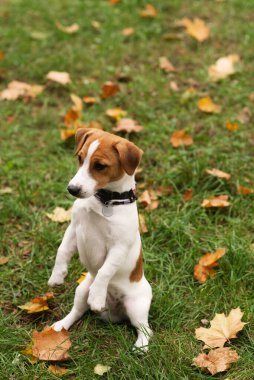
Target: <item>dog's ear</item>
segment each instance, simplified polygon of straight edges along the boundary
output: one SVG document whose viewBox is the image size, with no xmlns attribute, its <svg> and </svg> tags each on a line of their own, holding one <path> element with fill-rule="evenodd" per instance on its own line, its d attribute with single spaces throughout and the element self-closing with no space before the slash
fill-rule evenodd
<svg viewBox="0 0 254 380">
<path fill-rule="evenodd" d="M 120 141 L 115 144 L 115 149 L 117 150 L 119 157 L 120 162 L 125 172 L 129 175 L 133 175 L 140 162 L 141 158 L 143 154 L 143 151 L 134 144 L 133 143 L 128 141 L 129 140 L 122 140 L 124 141 Z"/>
<path fill-rule="evenodd" d="M 89 128 L 79 128 L 76 133 L 75 136 L 76 149 L 75 150 L 75 155 L 77 155 L 77 154 L 80 150 L 86 141 L 88 137 L 92 132 L 93 131 Z"/>
</svg>

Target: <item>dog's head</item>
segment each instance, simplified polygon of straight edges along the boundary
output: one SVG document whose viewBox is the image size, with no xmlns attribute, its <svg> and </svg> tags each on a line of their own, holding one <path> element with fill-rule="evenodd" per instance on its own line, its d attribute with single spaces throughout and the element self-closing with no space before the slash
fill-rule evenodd
<svg viewBox="0 0 254 380">
<path fill-rule="evenodd" d="M 80 198 L 87 198 L 91 196 L 98 190 L 106 187 L 109 183 L 117 181 L 121 179 L 125 176 L 132 176 L 140 162 L 143 152 L 136 145 L 125 139 L 120 137 L 97 129 L 87 128 L 79 128 L 76 134 L 76 152 L 79 162 L 79 168 L 76 174 L 69 183 L 68 190 L 73 196 Z"/>
</svg>

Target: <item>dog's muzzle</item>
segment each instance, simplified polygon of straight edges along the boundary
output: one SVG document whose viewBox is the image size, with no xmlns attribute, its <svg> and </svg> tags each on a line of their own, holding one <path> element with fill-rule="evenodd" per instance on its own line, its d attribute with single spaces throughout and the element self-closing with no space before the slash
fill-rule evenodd
<svg viewBox="0 0 254 380">
<path fill-rule="evenodd" d="M 74 196 L 78 196 L 79 195 L 81 191 L 81 187 L 74 185 L 70 185 L 72 184 L 68 185 L 67 189 L 70 194 Z"/>
</svg>

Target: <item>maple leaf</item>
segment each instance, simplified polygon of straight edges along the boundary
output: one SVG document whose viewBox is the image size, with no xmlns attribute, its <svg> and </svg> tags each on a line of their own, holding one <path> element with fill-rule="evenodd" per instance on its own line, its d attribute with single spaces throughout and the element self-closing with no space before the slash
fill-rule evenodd
<svg viewBox="0 0 254 380">
<path fill-rule="evenodd" d="M 207 40 L 210 34 L 210 30 L 203 20 L 199 18 L 195 18 L 193 22 L 191 19 L 185 18 L 184 19 L 177 21 L 176 25 L 181 27 L 185 27 L 187 33 L 200 42 Z"/>
<path fill-rule="evenodd" d="M 118 120 L 117 126 L 113 128 L 114 133 L 115 132 L 118 132 L 137 133 L 144 129 L 143 128 L 142 126 L 138 125 L 137 121 L 127 118 L 120 118 L 122 119 Z"/>
<path fill-rule="evenodd" d="M 94 368 L 94 373 L 100 376 L 102 376 L 112 368 L 110 366 L 106 366 L 101 364 L 97 364 Z"/>
<path fill-rule="evenodd" d="M 86 278 L 87 274 L 87 272 L 82 272 L 78 280 L 77 281 L 78 285 L 79 284 Z"/>
<path fill-rule="evenodd" d="M 135 29 L 131 27 L 127 27 L 129 28 L 124 28 L 121 32 L 123 36 L 127 37 L 131 35 L 135 32 Z"/>
<path fill-rule="evenodd" d="M 209 276 L 213 278 L 216 274 L 216 273 L 213 268 L 217 266 L 218 266 L 218 261 L 221 257 L 225 255 L 226 251 L 225 248 L 220 248 L 215 251 L 215 252 L 206 254 L 199 259 L 199 263 L 195 265 L 194 270 L 194 277 L 201 283 L 205 283 L 207 280 Z"/>
<path fill-rule="evenodd" d="M 217 81 L 225 78 L 235 73 L 236 71 L 235 67 L 235 63 L 239 62 L 240 60 L 240 56 L 236 54 L 232 54 L 227 56 L 219 58 L 214 65 L 209 66 L 208 71 L 209 75 L 213 80 Z"/>
<path fill-rule="evenodd" d="M 208 354 L 202 353 L 200 353 L 197 357 L 193 359 L 194 364 L 199 367 L 204 371 L 209 373 L 213 375 L 217 374 L 217 373 L 226 371 L 230 366 L 231 363 L 236 362 L 239 358 L 239 356 L 235 350 L 231 350 L 231 349 L 227 347 L 222 347 L 224 348 L 218 348 L 214 350 L 211 350 Z"/>
<path fill-rule="evenodd" d="M 115 108 L 114 108 L 106 110 L 106 115 L 111 118 L 117 121 L 121 119 L 122 118 L 124 118 L 127 114 L 126 110 L 125 112 L 121 107 L 117 107 Z"/>
<path fill-rule="evenodd" d="M 102 87 L 102 92 L 101 96 L 103 99 L 114 96 L 116 93 L 120 91 L 120 88 L 118 84 L 110 81 L 108 81 L 104 83 Z"/>
<path fill-rule="evenodd" d="M 207 96 L 198 100 L 197 105 L 199 109 L 200 110 L 207 113 L 220 113 L 221 111 L 221 106 L 214 103 L 210 96 Z"/>
<path fill-rule="evenodd" d="M 63 329 L 57 333 L 51 326 L 46 326 L 43 331 L 39 332 L 34 330 L 32 334 L 32 352 L 33 356 L 34 356 L 40 360 L 61 361 L 67 360 L 69 357 L 68 351 L 71 346 L 71 342 L 69 338 L 69 332 Z"/>
<path fill-rule="evenodd" d="M 157 11 L 153 5 L 151 4 L 146 4 L 144 9 L 139 12 L 139 15 L 142 17 L 148 18 L 152 18 L 157 16 Z"/>
<path fill-rule="evenodd" d="M 138 199 L 138 200 L 142 205 L 145 209 L 150 211 L 154 209 L 158 208 L 159 203 L 158 196 L 154 190 L 145 190 L 140 196 Z"/>
<path fill-rule="evenodd" d="M 160 69 L 164 70 L 166 72 L 173 72 L 177 71 L 177 70 L 173 64 L 165 57 L 164 56 L 159 58 L 159 65 Z"/>
<path fill-rule="evenodd" d="M 207 173 L 213 176 L 223 179 L 229 180 L 231 177 L 232 176 L 228 173 L 227 173 L 215 168 L 211 169 L 206 169 L 206 173 Z"/>
<path fill-rule="evenodd" d="M 46 78 L 50 80 L 61 84 L 64 85 L 65 85 L 71 82 L 70 76 L 68 72 L 61 72 L 55 71 L 51 71 L 47 74 Z"/>
<path fill-rule="evenodd" d="M 0 93 L 0 99 L 5 100 L 16 100 L 21 97 L 35 98 L 35 97 L 43 91 L 44 87 L 44 86 L 39 85 L 35 84 L 29 84 L 24 82 L 16 81 L 14 80 L 9 83 L 6 89 L 5 89 L 1 92 Z"/>
<path fill-rule="evenodd" d="M 237 333 L 242 330 L 246 323 L 241 321 L 243 314 L 239 307 L 235 309 L 232 309 L 227 317 L 226 317 L 224 313 L 218 314 L 217 313 L 213 319 L 210 323 L 212 327 L 208 328 L 200 327 L 195 330 L 195 337 L 199 340 L 203 341 L 205 344 L 204 348 L 215 348 L 217 347 L 222 348 L 226 342 L 233 338 L 236 338 Z"/>
<path fill-rule="evenodd" d="M 139 224 L 140 232 L 143 234 L 148 232 L 148 229 L 146 224 L 144 215 L 143 214 L 139 214 Z"/>
<path fill-rule="evenodd" d="M 79 29 L 79 25 L 75 23 L 69 26 L 65 26 L 61 24 L 61 23 L 57 21 L 56 23 L 56 27 L 63 32 L 68 33 L 66 34 L 71 34 L 76 33 Z"/>
<path fill-rule="evenodd" d="M 83 96 L 83 100 L 85 104 L 89 104 L 90 105 L 94 104 L 98 102 L 98 99 L 94 97 L 89 96 L 85 96 L 84 98 Z"/>
<path fill-rule="evenodd" d="M 55 222 L 63 223 L 67 221 L 70 221 L 71 217 L 72 206 L 70 209 L 66 210 L 64 208 L 60 207 L 56 207 L 53 212 L 54 213 L 46 213 L 46 216 L 50 219 Z"/>
<path fill-rule="evenodd" d="M 246 187 L 239 185 L 237 187 L 237 193 L 243 195 L 252 194 L 254 193 L 254 189 Z"/>
<path fill-rule="evenodd" d="M 237 123 L 227 122 L 226 124 L 226 128 L 230 131 L 237 131 L 239 127 Z"/>
<path fill-rule="evenodd" d="M 5 256 L 0 256 L 0 266 L 4 265 L 5 264 L 9 261 L 9 258 Z"/>
<path fill-rule="evenodd" d="M 174 148 L 176 148 L 182 145 L 189 146 L 193 144 L 193 141 L 192 136 L 188 135 L 186 131 L 183 129 L 181 130 L 175 131 L 172 135 L 170 139 L 170 142 Z"/>
<path fill-rule="evenodd" d="M 62 376 L 68 373 L 68 369 L 66 368 L 55 365 L 49 365 L 48 370 L 49 372 L 55 374 L 53 375 Z"/>
<path fill-rule="evenodd" d="M 187 202 L 192 200 L 193 193 L 193 189 L 189 188 L 191 189 L 188 189 L 184 192 L 183 197 L 184 201 Z"/>
<path fill-rule="evenodd" d="M 202 207 L 209 208 L 215 208 L 219 207 L 220 208 L 227 207 L 231 204 L 230 203 L 228 200 L 228 195 L 221 195 L 217 196 L 211 197 L 207 199 L 204 199 L 201 205 Z"/>
</svg>

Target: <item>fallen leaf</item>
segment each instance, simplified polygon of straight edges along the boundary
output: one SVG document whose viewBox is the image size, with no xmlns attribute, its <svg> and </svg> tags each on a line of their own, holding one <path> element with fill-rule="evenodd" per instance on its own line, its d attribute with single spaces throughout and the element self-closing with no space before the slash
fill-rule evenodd
<svg viewBox="0 0 254 380">
<path fill-rule="evenodd" d="M 139 15 L 142 17 L 152 18 L 157 16 L 157 11 L 153 5 L 151 4 L 146 4 L 144 9 L 139 12 Z"/>
<path fill-rule="evenodd" d="M 78 280 L 77 281 L 78 285 L 79 284 L 86 278 L 87 274 L 87 272 L 82 272 Z"/>
<path fill-rule="evenodd" d="M 93 128 L 103 130 L 103 127 L 101 123 L 95 120 L 93 120 L 89 122 L 88 127 L 89 128 Z"/>
<path fill-rule="evenodd" d="M 0 190 L 0 195 L 7 194 L 9 194 L 13 192 L 13 189 L 9 187 L 5 187 L 1 189 Z"/>
<path fill-rule="evenodd" d="M 139 214 L 139 226 L 141 234 L 147 233 L 148 231 L 147 224 L 146 226 L 145 218 L 143 214 Z"/>
<path fill-rule="evenodd" d="M 237 187 L 237 193 L 243 195 L 252 194 L 254 193 L 254 189 L 246 187 L 239 185 Z"/>
<path fill-rule="evenodd" d="M 231 363 L 236 362 L 239 358 L 239 356 L 235 350 L 231 350 L 231 349 L 227 347 L 222 347 L 224 348 L 218 348 L 214 350 L 211 350 L 208 354 L 202 353 L 199 354 L 193 361 L 195 365 L 199 367 L 204 371 L 214 375 L 220 372 L 223 372 L 229 369 Z"/>
<path fill-rule="evenodd" d="M 49 365 L 48 370 L 49 372 L 55 374 L 53 375 L 62 376 L 68 373 L 68 369 L 66 368 L 55 365 Z"/>
<path fill-rule="evenodd" d="M 203 20 L 199 18 L 195 18 L 193 22 L 191 19 L 185 18 L 184 19 L 177 21 L 176 25 L 181 27 L 185 27 L 187 33 L 200 42 L 207 40 L 210 34 L 210 30 Z"/>
<path fill-rule="evenodd" d="M 110 81 L 108 81 L 104 83 L 102 87 L 102 92 L 101 97 L 104 99 L 114 96 L 116 93 L 120 91 L 120 88 L 118 84 Z"/>
<path fill-rule="evenodd" d="M 56 207 L 53 212 L 54 213 L 46 213 L 46 216 L 50 219 L 55 222 L 63 223 L 71 220 L 71 218 L 72 206 L 70 209 L 66 210 L 64 208 L 60 207 Z"/>
<path fill-rule="evenodd" d="M 44 86 L 39 85 L 35 84 L 29 84 L 24 82 L 16 81 L 14 80 L 8 84 L 8 87 L 1 92 L 0 93 L 0 99 L 5 100 L 15 100 L 21 97 L 35 98 L 35 97 L 43 91 L 44 87 Z"/>
<path fill-rule="evenodd" d="M 241 111 L 237 117 L 238 120 L 243 124 L 248 124 L 250 122 L 252 115 L 250 109 L 248 107 L 244 107 L 242 111 Z"/>
<path fill-rule="evenodd" d="M 46 78 L 50 80 L 61 84 L 64 85 L 65 85 L 71 82 L 70 76 L 68 72 L 61 72 L 55 71 L 51 71 L 47 74 Z"/>
<path fill-rule="evenodd" d="M 111 368 L 110 366 L 106 366 L 101 364 L 97 364 L 94 368 L 94 373 L 100 376 L 103 376 L 105 372 L 106 374 Z"/>
<path fill-rule="evenodd" d="M 171 90 L 175 92 L 179 91 L 179 88 L 177 82 L 173 81 L 170 81 L 169 84 Z"/>
<path fill-rule="evenodd" d="M 79 115 L 81 114 L 83 107 L 83 102 L 81 98 L 75 94 L 72 93 L 70 96 L 73 103 L 72 110 L 76 111 Z"/>
<path fill-rule="evenodd" d="M 1 50 L 0 51 L 0 60 L 1 62 L 4 58 L 5 57 L 5 53 Z"/>
<path fill-rule="evenodd" d="M 188 135 L 186 131 L 183 129 L 181 130 L 175 131 L 172 135 L 170 139 L 170 142 L 173 147 L 176 148 L 182 145 L 189 146 L 193 144 L 193 140 L 192 136 Z"/>
<path fill-rule="evenodd" d="M 226 124 L 226 128 L 230 131 L 237 131 L 239 127 L 237 123 L 227 122 Z"/>
<path fill-rule="evenodd" d="M 64 118 L 64 122 L 66 126 L 70 127 L 73 126 L 74 122 L 80 117 L 80 114 L 74 110 L 72 109 L 70 109 L 67 113 Z"/>
<path fill-rule="evenodd" d="M 123 118 L 119 120 L 118 119 L 117 126 L 113 128 L 114 133 L 115 132 L 118 132 L 137 133 L 144 129 L 143 128 L 142 126 L 138 125 L 137 121 L 127 118 Z"/>
<path fill-rule="evenodd" d="M 201 284 L 205 283 L 207 281 L 208 277 L 215 277 L 216 273 L 215 270 L 211 267 L 206 267 L 200 264 L 196 264 L 194 268 L 194 278 L 198 280 Z"/>
<path fill-rule="evenodd" d="M 236 54 L 232 54 L 227 56 L 219 58 L 214 65 L 209 66 L 208 71 L 209 75 L 213 80 L 217 81 L 225 78 L 235 73 L 236 72 L 235 63 L 239 62 L 240 60 L 240 56 Z"/>
<path fill-rule="evenodd" d="M 219 348 L 223 347 L 226 342 L 233 338 L 236 338 L 237 333 L 242 330 L 246 323 L 241 321 L 243 314 L 239 307 L 235 309 L 232 309 L 227 317 L 226 317 L 224 313 L 216 314 L 214 318 L 211 322 L 211 327 L 209 328 L 200 327 L 195 330 L 195 335 L 197 339 L 203 341 L 205 344 L 204 348 L 214 348 L 219 347 Z"/>
<path fill-rule="evenodd" d="M 77 130 L 75 129 L 69 129 L 65 130 L 62 130 L 60 136 L 62 141 L 65 141 L 70 138 L 74 136 L 75 136 Z"/>
<path fill-rule="evenodd" d="M 54 293 L 52 292 L 48 292 L 42 296 L 37 297 L 31 300 L 31 302 L 35 303 L 39 303 L 44 302 L 50 299 L 54 298 Z"/>
<path fill-rule="evenodd" d="M 150 211 L 158 208 L 159 204 L 158 196 L 154 190 L 145 190 L 140 196 L 138 199 L 138 200 L 146 210 Z"/>
<path fill-rule="evenodd" d="M 49 37 L 49 33 L 47 33 L 39 31 L 32 31 L 31 30 L 30 35 L 33 39 L 39 40 L 43 40 L 48 38 Z"/>
<path fill-rule="evenodd" d="M 182 93 L 181 98 L 181 102 L 184 103 L 185 103 L 191 99 L 194 99 L 192 98 L 196 97 L 197 93 L 197 89 L 193 87 L 190 87 L 188 88 Z"/>
<path fill-rule="evenodd" d="M 166 72 L 173 72 L 177 71 L 177 70 L 173 64 L 165 57 L 160 57 L 159 60 L 159 65 L 160 69 L 164 70 Z"/>
<path fill-rule="evenodd" d="M 85 96 L 84 98 L 83 96 L 83 100 L 85 104 L 89 104 L 90 105 L 94 104 L 98 102 L 98 99 L 94 97 L 89 96 Z"/>
<path fill-rule="evenodd" d="M 46 326 L 43 331 L 39 332 L 34 330 L 32 334 L 32 343 L 33 341 L 32 349 L 32 354 L 40 360 L 61 361 L 67 360 L 69 357 L 68 351 L 71 346 L 71 342 L 69 338 L 69 332 L 64 329 L 63 328 L 60 332 L 56 332 L 52 327 Z"/>
<path fill-rule="evenodd" d="M 119 3 L 120 3 L 121 0 L 108 0 L 108 1 L 111 5 L 115 5 Z"/>
<path fill-rule="evenodd" d="M 28 346 L 22 350 L 20 352 L 27 357 L 31 364 L 34 364 L 38 362 L 38 359 L 34 356 L 33 355 L 32 349 L 32 345 L 30 345 Z"/>
<path fill-rule="evenodd" d="M 124 118 L 127 114 L 126 110 L 125 112 L 121 107 L 117 107 L 115 108 L 114 108 L 106 110 L 106 115 L 111 118 L 117 121 L 121 119 L 122 118 Z"/>
<path fill-rule="evenodd" d="M 124 28 L 121 32 L 123 36 L 127 37 L 131 35 L 135 32 L 135 29 L 131 27 L 127 27 L 129 28 Z"/>
<path fill-rule="evenodd" d="M 211 113 L 220 113 L 221 111 L 221 106 L 218 105 L 214 103 L 210 96 L 207 96 L 198 100 L 197 105 L 199 109 L 200 110 L 204 112 Z"/>
<path fill-rule="evenodd" d="M 49 309 L 49 307 L 47 303 L 48 300 L 53 298 L 54 296 L 55 295 L 51 292 L 49 292 L 44 295 L 33 299 L 29 302 L 23 305 L 18 306 L 20 309 L 25 310 L 28 314 L 35 313 L 47 310 Z"/>
<path fill-rule="evenodd" d="M 227 173 L 215 168 L 211 169 L 206 169 L 206 173 L 207 173 L 213 176 L 223 179 L 229 180 L 231 178 L 231 174 Z"/>
<path fill-rule="evenodd" d="M 4 256 L 0 256 L 0 266 L 4 265 L 5 264 L 9 261 L 9 258 Z"/>
<path fill-rule="evenodd" d="M 92 20 L 91 22 L 91 26 L 96 29 L 100 29 L 101 27 L 101 23 L 100 22 L 96 20 Z"/>
<path fill-rule="evenodd" d="M 57 21 L 56 23 L 56 27 L 63 32 L 68 33 L 66 34 L 71 34 L 76 33 L 79 29 L 79 25 L 76 23 L 73 24 L 69 26 L 65 26 L 61 24 L 61 23 Z"/>
<path fill-rule="evenodd" d="M 189 188 L 191 189 L 188 189 L 184 192 L 183 197 L 184 201 L 187 202 L 192 200 L 193 193 L 193 189 Z"/>
<path fill-rule="evenodd" d="M 218 266 L 218 261 L 226 252 L 225 248 L 219 248 L 213 253 L 208 253 L 203 256 L 199 259 L 199 263 L 194 267 L 194 276 L 200 283 L 204 283 L 207 281 L 208 277 L 213 277 L 217 274 L 213 268 L 217 266 Z"/>
<path fill-rule="evenodd" d="M 227 207 L 231 204 L 230 203 L 228 200 L 228 195 L 220 195 L 218 196 L 214 196 L 207 199 L 204 199 L 201 205 L 201 206 L 206 208 L 219 207 Z"/>
<path fill-rule="evenodd" d="M 210 253 L 208 253 L 204 255 L 200 258 L 199 263 L 200 264 L 207 267 L 214 266 L 214 265 L 221 257 L 225 255 L 226 251 L 226 249 L 224 248 L 220 248 L 215 251 L 216 252 Z M 215 266 L 217 266 L 216 264 Z"/>
</svg>

